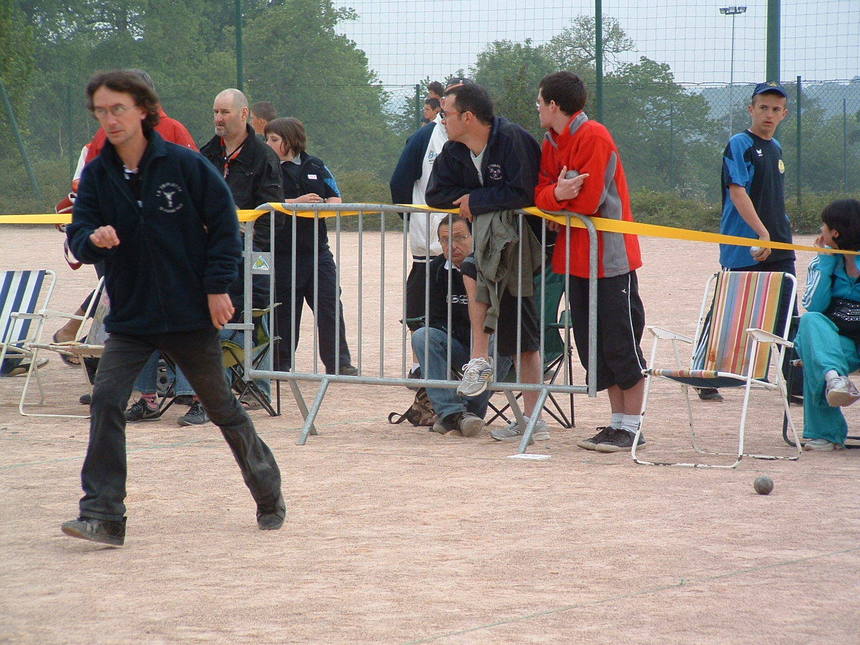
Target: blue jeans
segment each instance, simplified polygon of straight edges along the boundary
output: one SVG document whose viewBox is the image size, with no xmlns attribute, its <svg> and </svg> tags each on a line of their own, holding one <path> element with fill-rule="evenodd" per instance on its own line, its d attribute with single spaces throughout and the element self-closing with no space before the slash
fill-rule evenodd
<svg viewBox="0 0 860 645">
<path fill-rule="evenodd" d="M 412 333 L 412 347 L 419 360 L 422 376 L 429 379 L 445 380 L 449 378 L 449 372 L 447 362 L 448 336 L 446 332 L 432 327 L 421 327 Z M 469 412 L 481 418 L 485 417 L 488 401 L 493 392 L 487 391 L 476 397 L 461 397 L 453 388 L 433 388 L 427 387 L 427 393 L 435 413 L 440 420 L 457 413 Z M 461 342 L 451 337 L 451 367 L 457 369 L 469 361 L 469 351 Z M 506 375 L 510 368 L 510 358 L 500 356 L 495 376 Z M 427 362 L 425 366 L 425 345 L 428 345 Z"/>
<path fill-rule="evenodd" d="M 158 351 L 152 353 L 150 357 L 141 370 L 136 379 L 133 388 L 144 394 L 151 394 L 157 392 L 157 371 L 158 363 L 161 355 Z M 176 396 L 183 396 L 194 395 L 194 391 L 181 369 L 177 367 L 174 377 L 174 392 Z"/>
<path fill-rule="evenodd" d="M 127 473 L 124 411 L 136 376 L 155 350 L 165 352 L 185 373 L 212 421 L 218 426 L 231 449 L 259 511 L 268 512 L 277 505 L 281 492 L 281 479 L 279 469 L 270 450 L 257 434 L 250 418 L 228 387 L 224 376 L 217 330 L 211 327 L 203 330 L 136 336 L 113 333 L 108 339 L 96 374 L 92 398 L 89 443 L 81 474 L 84 495 L 80 501 L 80 516 L 117 521 L 124 517 Z"/>
</svg>

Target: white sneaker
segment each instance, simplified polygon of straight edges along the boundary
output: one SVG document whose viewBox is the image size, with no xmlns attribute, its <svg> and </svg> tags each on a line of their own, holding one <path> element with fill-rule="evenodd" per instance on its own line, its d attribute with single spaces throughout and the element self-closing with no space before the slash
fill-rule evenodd
<svg viewBox="0 0 860 645">
<path fill-rule="evenodd" d="M 513 421 L 503 428 L 492 430 L 490 434 L 492 438 L 498 441 L 518 441 L 523 435 L 526 426 L 529 422 L 529 416 L 524 416 L 525 425 L 521 427 L 516 420 Z M 542 419 L 537 419 L 532 435 L 532 440 L 548 440 L 550 437 L 546 422 Z"/>
<path fill-rule="evenodd" d="M 857 401 L 860 397 L 860 393 L 848 377 L 840 375 L 827 381 L 825 394 L 827 402 L 830 406 L 835 407 L 849 406 Z"/>
<path fill-rule="evenodd" d="M 803 450 L 808 451 L 823 451 L 821 452 L 841 450 L 845 447 L 843 445 L 831 442 L 825 439 L 818 438 L 806 440 L 803 446 Z"/>
<path fill-rule="evenodd" d="M 487 384 L 492 380 L 493 374 L 493 368 L 489 361 L 481 357 L 477 357 L 472 359 L 462 367 L 463 371 L 462 381 L 457 388 L 457 393 L 466 397 L 474 397 L 479 395 L 487 389 Z"/>
</svg>

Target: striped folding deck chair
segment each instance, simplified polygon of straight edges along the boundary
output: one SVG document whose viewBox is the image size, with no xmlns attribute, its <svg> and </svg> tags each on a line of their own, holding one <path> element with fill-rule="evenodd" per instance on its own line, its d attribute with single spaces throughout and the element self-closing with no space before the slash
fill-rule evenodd
<svg viewBox="0 0 860 645">
<path fill-rule="evenodd" d="M 0 374 L 5 375 L 24 361 L 29 361 L 31 368 L 36 364 L 29 345 L 39 334 L 45 317 L 39 312 L 44 312 L 51 298 L 57 274 L 49 270 L 9 270 L 0 272 Z"/>
<path fill-rule="evenodd" d="M 703 299 L 695 340 L 655 327 L 647 327 L 654 337 L 650 365 L 643 373 L 647 377 L 642 427 L 647 419 L 647 402 L 655 376 L 680 383 L 686 398 L 692 446 L 698 453 L 736 456 L 736 461 L 730 465 L 652 461 L 644 461 L 637 456 L 638 436 L 630 453 L 636 463 L 647 464 L 734 468 L 744 456 L 765 459 L 798 459 L 800 450 L 788 456 L 778 456 L 746 453 L 744 448 L 745 428 L 752 388 L 779 392 L 785 414 L 796 441 L 797 435 L 790 415 L 782 366 L 786 349 L 794 345 L 787 340 L 796 293 L 796 278 L 790 274 L 778 272 L 718 272 L 710 280 Z M 689 387 L 704 388 L 744 387 L 744 394 L 739 426 L 737 453 L 718 452 L 701 449 L 697 443 Z M 677 362 L 679 341 L 693 346 L 692 357 L 688 368 L 666 368 L 657 366 L 657 349 L 659 340 L 671 340 Z M 768 380 L 769 369 L 775 354 L 775 383 Z M 788 298 L 783 292 L 788 289 Z"/>
<path fill-rule="evenodd" d="M 52 318 L 73 319 L 82 321 L 73 340 L 61 342 L 50 340 L 42 340 L 41 329 L 34 341 L 28 344 L 35 358 L 39 352 L 50 351 L 69 356 L 76 356 L 80 361 L 80 368 L 85 382 L 89 385 L 88 378 L 87 361 L 98 358 L 102 355 L 107 334 L 104 328 L 104 319 L 109 311 L 109 300 L 104 289 L 104 280 L 101 278 L 87 309 L 83 315 L 63 313 L 52 311 L 45 311 L 42 317 L 46 320 Z M 39 371 L 31 370 L 27 375 L 19 402 L 19 412 L 24 416 L 71 418 L 88 418 L 90 414 L 76 414 L 40 412 L 27 412 L 27 408 L 44 404 L 44 389 Z M 32 376 L 35 376 L 39 392 L 39 399 L 35 404 L 28 395 Z"/>
</svg>

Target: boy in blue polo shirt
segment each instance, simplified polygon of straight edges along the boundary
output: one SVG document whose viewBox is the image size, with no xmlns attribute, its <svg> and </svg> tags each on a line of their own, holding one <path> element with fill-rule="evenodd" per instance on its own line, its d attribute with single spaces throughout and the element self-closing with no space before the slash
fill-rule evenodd
<svg viewBox="0 0 860 645">
<path fill-rule="evenodd" d="M 792 233 L 784 203 L 784 166 L 781 146 L 774 136 L 777 127 L 787 115 L 787 95 L 785 89 L 774 80 L 756 85 L 748 109 L 752 122 L 748 129 L 731 137 L 724 151 L 722 170 L 722 214 L 720 233 L 756 239 L 792 243 Z M 720 263 L 723 269 L 741 271 L 780 271 L 795 274 L 795 255 L 793 251 L 776 249 L 720 244 Z M 699 388 L 699 398 L 706 401 L 723 401 L 720 393 L 715 388 Z"/>
<path fill-rule="evenodd" d="M 784 203 L 784 166 L 781 146 L 774 136 L 777 127 L 787 115 L 787 96 L 785 88 L 773 81 L 756 85 L 748 110 L 752 122 L 748 129 L 733 136 L 724 150 L 722 174 L 723 205 L 720 232 L 724 234 L 758 239 L 764 241 L 792 242 L 792 234 Z M 720 244 L 720 264 L 724 269 L 748 271 L 783 271 L 795 274 L 794 251 Z"/>
</svg>

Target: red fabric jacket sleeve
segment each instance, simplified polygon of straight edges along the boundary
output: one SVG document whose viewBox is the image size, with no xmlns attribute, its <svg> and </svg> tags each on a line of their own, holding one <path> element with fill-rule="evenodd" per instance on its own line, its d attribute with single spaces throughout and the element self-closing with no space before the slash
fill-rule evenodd
<svg viewBox="0 0 860 645">
<path fill-rule="evenodd" d="M 574 149 L 568 159 L 555 159 L 551 156 L 547 159 L 551 162 L 542 164 L 535 199 L 536 206 L 544 210 L 556 211 L 565 210 L 587 215 L 598 215 L 598 210 L 603 200 L 605 186 L 613 180 L 614 176 L 606 176 L 613 150 L 609 142 L 595 136 L 589 140 L 588 150 Z M 565 165 L 579 174 L 589 173 L 578 196 L 573 199 L 559 201 L 555 198 L 554 191 L 561 168 Z M 547 142 L 544 147 L 544 154 L 551 145 Z"/>
</svg>

